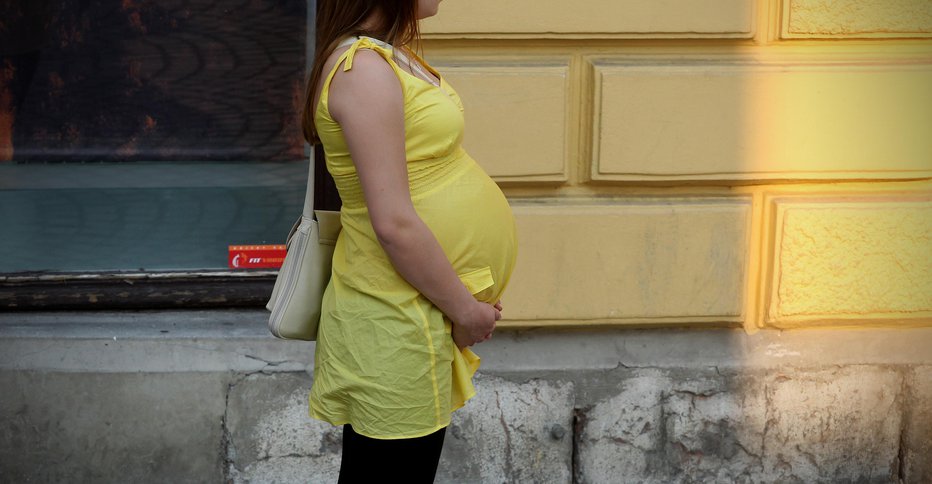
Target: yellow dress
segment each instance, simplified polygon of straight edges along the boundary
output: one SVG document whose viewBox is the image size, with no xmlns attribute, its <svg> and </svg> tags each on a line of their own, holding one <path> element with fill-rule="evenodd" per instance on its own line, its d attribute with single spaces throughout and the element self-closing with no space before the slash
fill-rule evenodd
<svg viewBox="0 0 932 484">
<path fill-rule="evenodd" d="M 332 277 L 324 295 L 315 359 L 314 379 L 309 401 L 310 415 L 335 425 L 350 423 L 359 434 L 378 439 L 412 438 L 427 435 L 449 425 L 451 413 L 476 394 L 471 379 L 479 365 L 479 358 L 467 348 L 461 352 L 452 341 L 450 322 L 441 311 L 399 275 L 378 242 L 370 222 L 361 187 L 341 129 L 328 112 L 328 90 L 336 69 L 351 70 L 357 49 L 370 49 L 382 55 L 399 77 L 404 97 L 406 158 L 411 198 L 417 213 L 434 234 L 460 278 L 477 299 L 491 304 L 499 300 L 511 276 L 516 254 L 516 235 L 513 214 L 501 190 L 461 147 L 464 126 L 463 107 L 454 89 L 442 77 L 439 87 L 410 74 L 395 63 L 390 45 L 364 36 L 355 40 L 325 79 L 314 119 L 325 151 L 327 165 L 343 202 L 341 217 L 343 227 L 334 251 Z"/>
</svg>

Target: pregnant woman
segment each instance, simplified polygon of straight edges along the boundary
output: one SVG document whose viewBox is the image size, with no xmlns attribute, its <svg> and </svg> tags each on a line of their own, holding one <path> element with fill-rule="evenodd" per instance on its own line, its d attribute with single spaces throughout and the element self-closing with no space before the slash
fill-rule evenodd
<svg viewBox="0 0 932 484">
<path fill-rule="evenodd" d="M 343 202 L 341 217 L 343 228 L 334 250 L 332 279 L 324 294 L 309 411 L 314 417 L 343 427 L 343 452 L 339 482 L 360 482 L 397 477 L 406 482 L 433 482 L 450 414 L 476 393 L 471 382 L 480 360 L 468 347 L 490 338 L 501 311 L 500 297 L 512 273 L 516 252 L 515 225 L 510 208 L 500 189 L 461 147 L 464 128 L 463 106 L 452 86 L 416 54 L 419 45 L 418 20 L 436 14 L 440 0 L 317 0 L 317 50 L 304 113 L 305 137 L 312 143 L 322 143 L 327 165 Z"/>
</svg>

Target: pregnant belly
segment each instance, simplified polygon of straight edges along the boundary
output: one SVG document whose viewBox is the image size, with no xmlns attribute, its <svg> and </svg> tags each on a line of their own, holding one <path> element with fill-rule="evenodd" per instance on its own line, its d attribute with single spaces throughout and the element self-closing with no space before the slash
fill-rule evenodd
<svg viewBox="0 0 932 484">
<path fill-rule="evenodd" d="M 514 218 L 510 206 L 499 188 L 484 171 L 469 158 L 464 156 L 465 168 L 435 190 L 413 201 L 418 213 L 435 235 L 451 263 L 465 284 L 479 300 L 492 303 L 500 299 L 513 271 L 516 255 L 516 235 Z"/>
</svg>

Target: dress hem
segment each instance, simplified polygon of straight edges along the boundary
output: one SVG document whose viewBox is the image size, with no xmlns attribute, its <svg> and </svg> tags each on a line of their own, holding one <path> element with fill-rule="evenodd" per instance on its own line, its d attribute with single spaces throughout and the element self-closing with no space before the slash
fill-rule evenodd
<svg viewBox="0 0 932 484">
<path fill-rule="evenodd" d="M 414 433 L 402 435 L 379 435 L 371 434 L 354 426 L 353 431 L 362 436 L 374 439 L 385 440 L 391 440 L 410 439 L 422 437 L 432 434 L 450 425 L 450 419 L 445 422 L 426 431 L 418 431 Z M 312 410 L 309 415 L 318 420 L 320 420 L 335 426 L 341 426 L 347 424 L 352 424 L 352 422 L 339 420 L 337 421 L 332 421 Z"/>
<path fill-rule="evenodd" d="M 450 417 L 445 422 L 425 431 L 417 431 L 411 434 L 399 435 L 377 435 L 362 431 L 354 426 L 353 430 L 357 433 L 366 437 L 383 440 L 393 440 L 417 438 L 429 435 L 452 424 Z M 309 416 L 313 418 L 330 424 L 334 426 L 341 426 L 347 424 L 353 424 L 347 419 L 337 419 L 333 420 L 329 419 L 317 411 L 309 405 Z M 465 396 L 461 405 L 454 405 L 451 409 L 451 413 L 465 406 L 468 401 L 477 395 L 477 392 L 473 389 L 470 393 Z"/>
</svg>

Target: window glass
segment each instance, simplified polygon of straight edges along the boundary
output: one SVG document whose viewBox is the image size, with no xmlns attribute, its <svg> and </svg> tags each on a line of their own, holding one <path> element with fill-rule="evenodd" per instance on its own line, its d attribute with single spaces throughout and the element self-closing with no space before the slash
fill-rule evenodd
<svg viewBox="0 0 932 484">
<path fill-rule="evenodd" d="M 312 3 L 301 0 L 260 0 L 245 2 L 217 2 L 213 0 L 129 0 L 0 2 L 0 254 L 0 272 L 226 269 L 229 245 L 280 244 L 301 209 L 307 165 L 300 124 Z"/>
</svg>

